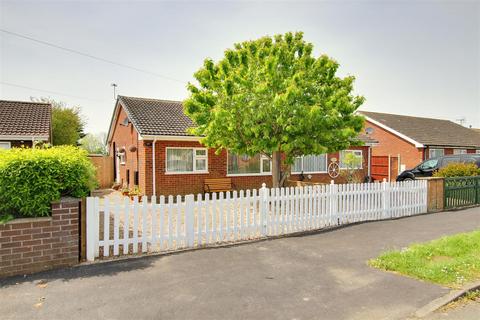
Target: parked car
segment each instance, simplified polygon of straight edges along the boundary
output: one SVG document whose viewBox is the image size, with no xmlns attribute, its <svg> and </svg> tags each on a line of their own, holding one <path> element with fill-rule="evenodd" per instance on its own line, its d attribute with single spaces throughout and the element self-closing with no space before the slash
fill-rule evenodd
<svg viewBox="0 0 480 320">
<path fill-rule="evenodd" d="M 398 181 L 413 180 L 418 177 L 428 177 L 432 176 L 434 172 L 450 163 L 475 163 L 480 169 L 480 154 L 460 154 L 456 155 L 450 155 L 433 158 L 424 161 L 412 169 L 406 170 L 401 173 L 395 180 Z"/>
</svg>

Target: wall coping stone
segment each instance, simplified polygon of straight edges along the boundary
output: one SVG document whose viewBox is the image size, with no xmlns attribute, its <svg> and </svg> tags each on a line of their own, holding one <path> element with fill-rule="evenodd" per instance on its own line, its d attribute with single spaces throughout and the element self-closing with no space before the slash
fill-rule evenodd
<svg viewBox="0 0 480 320">
<path fill-rule="evenodd" d="M 52 219 L 52 217 L 33 217 L 31 218 L 17 218 L 6 223 L 4 225 L 16 224 L 23 223 L 42 222 L 47 221 L 51 221 Z"/>
</svg>

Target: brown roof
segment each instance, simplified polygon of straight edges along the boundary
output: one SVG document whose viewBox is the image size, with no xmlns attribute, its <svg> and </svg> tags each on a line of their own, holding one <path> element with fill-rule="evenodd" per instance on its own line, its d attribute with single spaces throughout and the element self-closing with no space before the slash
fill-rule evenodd
<svg viewBox="0 0 480 320">
<path fill-rule="evenodd" d="M 181 136 L 191 136 L 191 134 L 187 133 L 187 129 L 195 125 L 190 118 L 184 114 L 182 102 L 176 101 L 140 98 L 133 97 L 119 96 L 119 102 L 123 105 L 130 120 L 134 124 L 140 135 L 158 135 Z"/>
<path fill-rule="evenodd" d="M 178 101 L 162 100 L 122 96 L 118 96 L 119 102 L 123 105 L 130 120 L 137 129 L 140 135 L 158 135 L 181 136 L 194 136 L 187 132 L 187 129 L 195 126 L 191 119 L 184 113 L 183 109 L 182 102 Z M 378 142 L 370 137 L 362 134 L 357 137 L 360 142 L 370 144 L 374 144 Z"/>
<path fill-rule="evenodd" d="M 51 121 L 51 104 L 46 103 L 0 100 L 0 136 L 21 136 L 36 137 L 43 136 L 50 137 Z"/>
<path fill-rule="evenodd" d="M 476 148 L 480 147 L 480 133 L 448 120 L 435 119 L 392 114 L 372 112 L 360 111 L 360 113 L 408 137 L 424 145 L 429 146 L 464 147 L 472 147 Z"/>
</svg>

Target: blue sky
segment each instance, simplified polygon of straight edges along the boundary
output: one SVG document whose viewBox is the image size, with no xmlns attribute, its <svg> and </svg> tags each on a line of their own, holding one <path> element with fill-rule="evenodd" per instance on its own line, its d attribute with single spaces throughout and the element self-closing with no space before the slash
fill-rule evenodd
<svg viewBox="0 0 480 320">
<path fill-rule="evenodd" d="M 341 64 L 340 75 L 356 75 L 356 92 L 366 97 L 366 102 L 360 109 L 456 120 L 465 116 L 467 124 L 480 128 L 480 2 L 470 1 L 419 2 L 415 1 L 259 2 L 196 2 L 85 1 L 81 2 L 61 1 L 0 1 L 0 28 L 180 80 L 173 81 L 90 59 L 0 32 L 0 98 L 26 100 L 30 97 L 46 96 L 81 107 L 87 120 L 87 132 L 107 131 L 114 103 L 111 82 L 118 83 L 118 94 L 134 96 L 181 100 L 187 96 L 186 85 L 205 57 L 219 59 L 225 50 L 237 42 L 288 31 L 304 31 L 306 40 L 314 44 L 316 54 L 326 53 Z M 36 90 L 16 87 L 10 84 L 56 92 L 48 93 Z"/>
</svg>

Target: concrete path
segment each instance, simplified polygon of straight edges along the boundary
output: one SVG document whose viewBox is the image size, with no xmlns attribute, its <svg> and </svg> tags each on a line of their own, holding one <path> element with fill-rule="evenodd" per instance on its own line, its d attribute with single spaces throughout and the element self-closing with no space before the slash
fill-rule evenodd
<svg viewBox="0 0 480 320">
<path fill-rule="evenodd" d="M 468 303 L 456 306 L 455 308 L 437 311 L 430 315 L 424 318 L 423 320 L 478 320 L 480 317 L 480 301 L 470 301 Z"/>
<path fill-rule="evenodd" d="M 367 223 L 313 235 L 259 242 L 235 247 L 200 250 L 167 256 L 142 258 L 128 261 L 99 264 L 45 273 L 30 277 L 9 279 L 0 282 L 0 314 L 2 319 L 222 319 L 405 319 L 418 308 L 446 293 L 449 289 L 370 268 L 366 264 L 367 260 L 388 249 L 405 247 L 410 243 L 430 240 L 442 236 L 480 228 L 480 207 L 462 211 L 432 214 L 391 221 Z"/>
</svg>

